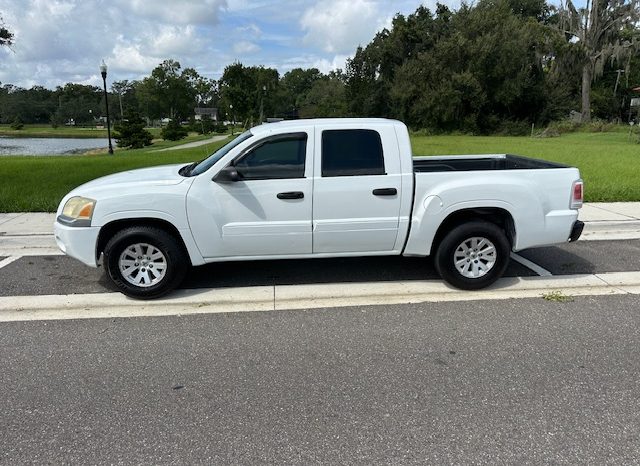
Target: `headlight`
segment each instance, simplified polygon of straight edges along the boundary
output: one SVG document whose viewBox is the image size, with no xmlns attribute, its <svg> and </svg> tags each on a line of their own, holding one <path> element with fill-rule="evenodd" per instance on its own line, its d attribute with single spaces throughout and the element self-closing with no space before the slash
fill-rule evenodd
<svg viewBox="0 0 640 466">
<path fill-rule="evenodd" d="M 93 213 L 96 201 L 92 199 L 83 197 L 71 197 L 64 205 L 62 213 L 58 218 L 58 222 L 71 226 L 90 226 Z"/>
</svg>

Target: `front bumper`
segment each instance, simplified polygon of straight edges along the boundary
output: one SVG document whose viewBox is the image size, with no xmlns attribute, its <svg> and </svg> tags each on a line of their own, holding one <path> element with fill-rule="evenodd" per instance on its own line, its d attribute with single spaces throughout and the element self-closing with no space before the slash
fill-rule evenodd
<svg viewBox="0 0 640 466">
<path fill-rule="evenodd" d="M 580 221 L 576 221 L 573 225 L 568 241 L 570 242 L 574 242 L 578 240 L 582 233 L 585 225 L 584 222 Z"/>
<path fill-rule="evenodd" d="M 56 242 L 61 251 L 70 256 L 92 267 L 97 267 L 96 248 L 98 236 L 100 229 L 99 227 L 73 227 L 64 225 L 56 221 L 54 224 L 54 234 Z"/>
</svg>

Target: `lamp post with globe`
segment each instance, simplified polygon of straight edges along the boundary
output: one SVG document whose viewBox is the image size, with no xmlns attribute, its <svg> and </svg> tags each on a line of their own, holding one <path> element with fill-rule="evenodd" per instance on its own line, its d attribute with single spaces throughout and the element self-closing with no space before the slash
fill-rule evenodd
<svg viewBox="0 0 640 466">
<path fill-rule="evenodd" d="M 111 139 L 110 124 L 107 88 L 106 89 L 107 66 L 103 59 L 100 68 L 101 75 L 103 79 L 103 85 L 105 101 L 106 113 L 107 122 L 108 140 L 108 150 L 109 154 L 113 155 L 114 151 L 113 150 Z"/>
</svg>

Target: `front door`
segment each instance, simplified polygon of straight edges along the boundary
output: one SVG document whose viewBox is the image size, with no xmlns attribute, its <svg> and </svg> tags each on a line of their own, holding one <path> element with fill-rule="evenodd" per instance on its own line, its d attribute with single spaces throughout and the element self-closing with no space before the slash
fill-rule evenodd
<svg viewBox="0 0 640 466">
<path fill-rule="evenodd" d="M 225 257 L 288 255 L 310 254 L 312 250 L 312 167 L 306 164 L 307 154 L 313 146 L 313 134 L 302 132 L 267 137 L 251 147 L 231 163 L 238 172 L 239 181 L 223 183 L 211 181 L 211 177 L 203 174 L 194 183 L 188 195 L 188 213 L 190 226 L 201 253 L 205 259 Z"/>
</svg>

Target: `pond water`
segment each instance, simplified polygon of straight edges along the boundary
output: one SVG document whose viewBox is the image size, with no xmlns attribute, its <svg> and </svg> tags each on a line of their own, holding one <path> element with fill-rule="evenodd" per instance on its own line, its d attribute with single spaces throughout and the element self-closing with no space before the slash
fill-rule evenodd
<svg viewBox="0 0 640 466">
<path fill-rule="evenodd" d="M 13 155 L 31 155 L 35 156 L 50 155 L 69 155 L 82 153 L 93 149 L 104 148 L 108 147 L 108 142 L 106 138 L 88 138 L 84 139 L 74 138 L 22 138 L 0 137 L 0 156 Z"/>
</svg>

